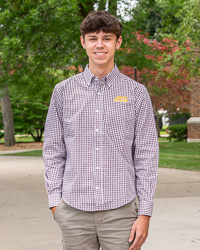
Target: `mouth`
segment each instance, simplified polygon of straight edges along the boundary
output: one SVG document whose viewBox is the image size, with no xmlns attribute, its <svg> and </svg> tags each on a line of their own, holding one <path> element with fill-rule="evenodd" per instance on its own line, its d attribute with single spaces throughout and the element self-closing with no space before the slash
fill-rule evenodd
<svg viewBox="0 0 200 250">
<path fill-rule="evenodd" d="M 94 52 L 95 55 L 103 55 L 107 54 L 107 52 Z"/>
</svg>

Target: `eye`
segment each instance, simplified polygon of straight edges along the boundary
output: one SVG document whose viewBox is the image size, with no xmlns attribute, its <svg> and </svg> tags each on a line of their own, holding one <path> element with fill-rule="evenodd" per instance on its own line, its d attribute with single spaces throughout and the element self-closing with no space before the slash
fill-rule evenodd
<svg viewBox="0 0 200 250">
<path fill-rule="evenodd" d="M 110 41 L 112 39 L 108 38 L 103 39 L 106 41 Z"/>
<path fill-rule="evenodd" d="M 88 40 L 93 41 L 97 40 L 95 39 L 97 38 L 91 38 Z"/>
</svg>

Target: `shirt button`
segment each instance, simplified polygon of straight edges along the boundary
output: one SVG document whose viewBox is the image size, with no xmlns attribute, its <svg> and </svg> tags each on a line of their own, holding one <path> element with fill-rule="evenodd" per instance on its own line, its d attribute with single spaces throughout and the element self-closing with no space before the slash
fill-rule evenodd
<svg viewBox="0 0 200 250">
<path fill-rule="evenodd" d="M 97 132 L 100 130 L 97 128 L 96 131 Z"/>
<path fill-rule="evenodd" d="M 100 148 L 96 148 L 96 151 L 100 150 L 98 149 Z"/>
<path fill-rule="evenodd" d="M 99 111 L 100 110 L 96 110 L 97 114 Z"/>
<path fill-rule="evenodd" d="M 99 167 L 96 167 L 97 170 L 99 170 Z"/>
<path fill-rule="evenodd" d="M 99 190 L 99 187 L 96 187 L 97 190 Z"/>
</svg>

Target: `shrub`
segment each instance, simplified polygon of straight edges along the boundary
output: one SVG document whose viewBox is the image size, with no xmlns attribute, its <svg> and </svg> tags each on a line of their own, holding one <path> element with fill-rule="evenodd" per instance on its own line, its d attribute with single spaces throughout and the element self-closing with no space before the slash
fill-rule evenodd
<svg viewBox="0 0 200 250">
<path fill-rule="evenodd" d="M 176 125 L 172 125 L 168 127 L 169 136 L 168 138 L 170 142 L 173 138 L 174 141 L 180 141 L 178 142 L 182 141 L 187 140 L 187 124 L 180 124 Z"/>
<path fill-rule="evenodd" d="M 44 129 L 45 121 L 48 109 L 48 106 L 44 104 L 32 101 L 26 102 L 20 101 L 14 105 L 13 104 L 13 109 L 15 128 L 15 132 L 18 134 L 29 134 L 33 137 L 34 141 L 41 141 Z"/>
</svg>

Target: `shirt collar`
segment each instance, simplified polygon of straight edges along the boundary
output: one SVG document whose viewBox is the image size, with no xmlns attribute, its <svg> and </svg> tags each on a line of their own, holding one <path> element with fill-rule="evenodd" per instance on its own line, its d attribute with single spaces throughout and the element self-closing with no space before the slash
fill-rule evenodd
<svg viewBox="0 0 200 250">
<path fill-rule="evenodd" d="M 105 80 L 105 82 L 108 88 L 112 85 L 112 83 L 116 78 L 119 73 L 120 73 L 118 68 L 116 64 L 114 64 L 114 68 L 109 72 L 107 76 L 103 77 Z M 84 77 L 86 81 L 87 86 L 89 87 L 96 76 L 90 71 L 89 66 L 88 64 L 87 64 L 83 73 L 84 75 Z"/>
</svg>

